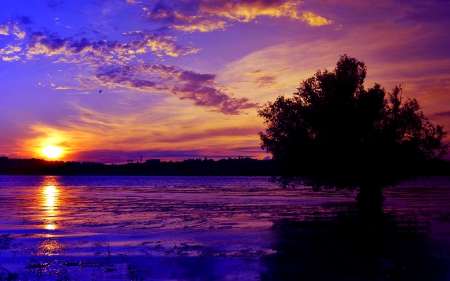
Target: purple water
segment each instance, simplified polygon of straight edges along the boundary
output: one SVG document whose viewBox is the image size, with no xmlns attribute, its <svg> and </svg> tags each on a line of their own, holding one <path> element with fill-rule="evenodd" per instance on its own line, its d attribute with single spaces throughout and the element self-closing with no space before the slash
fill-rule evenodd
<svg viewBox="0 0 450 281">
<path fill-rule="evenodd" d="M 282 190 L 266 177 L 68 177 L 46 176 L 0 176 L 0 280 L 72 280 L 276 280 L 279 272 L 294 276 L 291 269 L 273 269 L 282 252 L 280 245 L 301 236 L 289 236 L 289 227 L 285 222 L 325 222 L 326 228 L 321 226 L 320 233 L 344 216 L 352 218 L 360 211 L 354 200 L 356 192 L 312 192 L 308 187 L 297 190 Z M 435 177 L 406 182 L 383 191 L 387 199 L 382 208 L 382 217 L 399 232 L 413 232 L 426 238 L 427 259 L 436 259 L 448 265 L 450 240 L 450 177 Z M 450 275 L 445 267 L 437 269 L 446 281 Z M 376 267 L 376 275 L 385 270 L 381 261 Z M 310 231 L 309 226 L 302 226 L 301 232 Z M 398 264 L 397 258 L 389 257 L 393 264 Z M 293 253 L 292 258 L 302 258 Z M 338 249 L 344 253 L 347 249 Z M 378 224 L 384 227 L 389 224 Z"/>
</svg>

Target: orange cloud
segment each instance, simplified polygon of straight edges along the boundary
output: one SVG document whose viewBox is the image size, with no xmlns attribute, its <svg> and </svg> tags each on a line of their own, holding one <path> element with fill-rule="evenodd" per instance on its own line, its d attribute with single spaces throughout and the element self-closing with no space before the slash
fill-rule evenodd
<svg viewBox="0 0 450 281">
<path fill-rule="evenodd" d="M 302 2 L 298 1 L 272 0 L 242 0 L 238 1 L 218 0 L 203 0 L 201 1 L 188 1 L 181 5 L 174 5 L 169 2 L 158 2 L 152 9 L 146 8 L 148 18 L 155 21 L 160 21 L 168 24 L 170 28 L 190 32 L 194 31 L 207 32 L 219 29 L 224 29 L 227 24 L 223 19 L 242 22 L 248 22 L 262 16 L 274 18 L 279 18 L 283 17 L 304 22 L 311 26 L 318 26 L 328 25 L 334 22 L 310 11 L 301 11 L 301 6 Z M 192 5 L 187 5 L 191 2 Z"/>
<path fill-rule="evenodd" d="M 15 46 L 10 44 L 5 47 L 1 49 L 0 50 L 0 55 L 9 55 L 17 53 L 23 50 L 22 49 L 20 46 Z"/>
<path fill-rule="evenodd" d="M 9 35 L 9 27 L 6 25 L 0 25 L 0 35 L 5 35 L 5 36 Z"/>
<path fill-rule="evenodd" d="M 19 55 L 22 50 L 23 49 L 19 46 L 16 46 L 9 44 L 7 46 L 1 49 L 0 50 L 0 55 L 3 61 L 9 62 L 14 61 L 20 60 L 20 59 Z"/>
<path fill-rule="evenodd" d="M 210 20 L 201 20 L 194 23 L 190 23 L 187 25 L 175 24 L 171 26 L 171 28 L 182 31 L 189 32 L 199 31 L 200 32 L 209 32 L 211 31 L 221 29 L 219 30 L 224 30 L 226 26 L 227 25 L 225 21 L 219 21 L 215 22 Z"/>
<path fill-rule="evenodd" d="M 200 7 L 201 12 L 227 18 L 230 19 L 244 22 L 248 22 L 260 16 L 266 16 L 275 18 L 284 17 L 303 21 L 312 26 L 320 26 L 332 24 L 332 21 L 309 11 L 304 12 L 299 14 L 301 2 L 297 1 L 290 1 L 286 2 L 282 1 L 268 1 L 260 0 L 258 1 L 241 1 L 237 2 L 223 1 L 204 1 Z"/>
<path fill-rule="evenodd" d="M 200 7 L 200 12 L 219 16 L 234 20 L 245 22 L 249 22 L 259 16 L 280 17 L 287 17 L 298 20 L 297 9 L 300 3 L 296 2 L 289 2 L 283 3 L 283 1 L 260 1 L 241 1 L 237 2 L 223 1 L 202 1 Z"/>
<path fill-rule="evenodd" d="M 5 25 L 0 25 L 0 35 L 4 35 L 7 36 L 12 34 L 13 35 L 17 37 L 15 38 L 19 40 L 24 38 L 26 36 L 26 32 L 21 30 L 19 26 L 16 24 L 3 24 Z"/>
<path fill-rule="evenodd" d="M 54 89 L 59 90 L 65 90 L 74 89 L 72 87 L 66 86 L 59 86 Z"/>
<path fill-rule="evenodd" d="M 302 16 L 300 17 L 301 19 L 302 20 L 306 22 L 311 26 L 320 26 L 329 25 L 334 22 L 323 17 L 313 13 L 309 11 L 305 11 L 307 12 L 303 12 Z"/>
</svg>

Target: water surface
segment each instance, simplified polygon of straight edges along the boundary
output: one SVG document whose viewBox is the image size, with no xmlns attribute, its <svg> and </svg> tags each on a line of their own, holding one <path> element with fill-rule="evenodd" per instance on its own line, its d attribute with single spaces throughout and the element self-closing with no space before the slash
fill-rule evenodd
<svg viewBox="0 0 450 281">
<path fill-rule="evenodd" d="M 406 182 L 393 189 L 387 189 L 383 192 L 388 199 L 379 211 L 364 211 L 354 200 L 355 192 L 313 192 L 308 188 L 297 190 L 282 190 L 266 177 L 73 177 L 39 176 L 0 176 L 0 280 L 15 278 L 19 280 L 290 280 L 304 279 L 309 280 L 352 280 L 356 277 L 383 280 L 393 276 L 407 280 L 418 274 L 417 280 L 449 280 L 450 214 L 450 178 L 429 178 Z M 324 267 L 320 263 L 329 264 Z"/>
</svg>

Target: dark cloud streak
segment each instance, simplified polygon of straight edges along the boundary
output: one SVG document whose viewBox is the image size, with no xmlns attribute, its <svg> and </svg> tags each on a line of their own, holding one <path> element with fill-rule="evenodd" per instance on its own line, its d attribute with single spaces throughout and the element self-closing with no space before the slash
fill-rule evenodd
<svg viewBox="0 0 450 281">
<path fill-rule="evenodd" d="M 450 119 L 450 111 L 446 111 L 442 112 L 434 113 L 433 116 L 438 117 L 449 117 Z"/>
<path fill-rule="evenodd" d="M 277 83 L 276 80 L 276 76 L 272 76 L 267 75 L 260 77 L 253 82 L 256 84 L 258 84 L 259 89 L 260 88 L 272 85 Z"/>
<path fill-rule="evenodd" d="M 215 88 L 215 75 L 211 74 L 201 74 L 190 71 L 184 70 L 171 66 L 157 64 L 155 65 L 143 64 L 138 66 L 104 67 L 100 69 L 96 77 L 101 84 L 116 87 L 125 87 L 139 90 L 152 91 L 160 91 L 169 92 L 177 96 L 183 100 L 189 100 L 193 101 L 195 105 L 200 106 L 214 108 L 220 113 L 233 115 L 240 114 L 242 110 L 250 108 L 255 108 L 259 105 L 249 102 L 248 98 L 234 98 Z"/>
<path fill-rule="evenodd" d="M 164 161 L 174 160 L 178 161 L 190 159 L 195 159 L 207 157 L 209 159 L 222 159 L 230 157 L 236 157 L 245 155 L 248 157 L 252 157 L 251 155 L 260 153 L 260 149 L 257 147 L 236 147 L 231 151 L 227 151 L 230 153 L 224 153 L 224 151 L 220 151 L 197 150 L 193 149 L 189 150 L 138 150 L 134 151 L 114 150 L 95 150 L 79 152 L 74 156 L 73 160 L 84 161 L 89 161 L 105 163 L 124 163 L 130 159 L 135 160 L 140 160 L 140 157 L 143 156 L 143 161 L 150 159 L 161 159 Z"/>
<path fill-rule="evenodd" d="M 28 25 L 33 24 L 33 21 L 31 17 L 29 16 L 21 16 L 17 17 L 17 18 L 19 22 L 20 23 L 24 25 Z"/>
<path fill-rule="evenodd" d="M 63 6 L 65 2 L 64 0 L 48 0 L 47 2 L 47 6 L 52 9 L 57 9 Z"/>
</svg>

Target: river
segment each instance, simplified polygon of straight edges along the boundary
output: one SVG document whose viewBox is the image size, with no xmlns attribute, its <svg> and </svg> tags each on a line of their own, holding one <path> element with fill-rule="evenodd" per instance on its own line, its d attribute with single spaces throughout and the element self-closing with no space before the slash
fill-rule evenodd
<svg viewBox="0 0 450 281">
<path fill-rule="evenodd" d="M 0 176 L 0 280 L 301 280 L 450 280 L 450 177 L 433 177 L 404 182 L 393 188 L 386 188 L 383 193 L 387 199 L 379 209 L 367 211 L 355 202 L 356 191 L 326 192 L 313 192 L 307 187 L 285 191 L 269 181 L 268 177 L 89 177 L 41 176 Z"/>
</svg>

